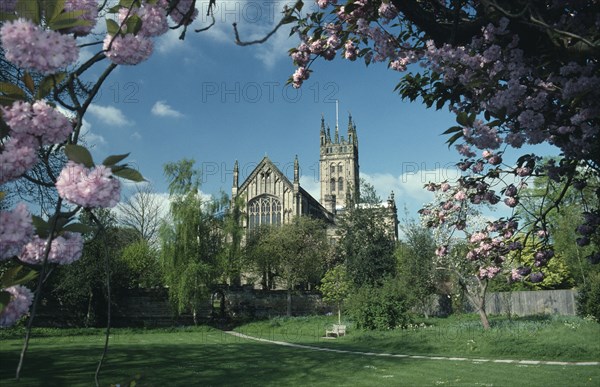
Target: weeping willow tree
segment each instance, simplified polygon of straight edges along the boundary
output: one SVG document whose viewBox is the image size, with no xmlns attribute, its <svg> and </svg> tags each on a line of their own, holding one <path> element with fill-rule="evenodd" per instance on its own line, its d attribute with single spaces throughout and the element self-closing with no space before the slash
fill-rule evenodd
<svg viewBox="0 0 600 387">
<path fill-rule="evenodd" d="M 195 325 L 198 320 L 198 312 L 202 301 L 207 299 L 211 286 L 215 283 L 222 272 L 219 258 L 222 244 L 220 220 L 215 216 L 217 207 L 202 199 L 199 190 L 199 178 L 200 172 L 194 169 L 194 160 L 184 159 L 176 163 L 169 163 L 164 166 L 164 173 L 169 182 L 170 206 L 170 222 L 164 222 L 161 228 L 160 236 L 162 249 L 161 254 L 165 284 L 168 286 L 170 299 L 179 314 L 186 311 L 191 312 Z"/>
</svg>

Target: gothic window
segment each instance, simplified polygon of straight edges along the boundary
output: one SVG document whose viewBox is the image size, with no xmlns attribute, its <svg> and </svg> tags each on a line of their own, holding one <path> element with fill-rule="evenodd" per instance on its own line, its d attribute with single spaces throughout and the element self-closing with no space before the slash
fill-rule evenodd
<svg viewBox="0 0 600 387">
<path fill-rule="evenodd" d="M 330 183 L 330 191 L 333 192 L 334 192 L 336 187 L 336 183 L 334 178 L 331 178 Z"/>
<path fill-rule="evenodd" d="M 331 164 L 330 169 L 331 174 L 334 174 L 336 169 L 335 165 L 333 164 Z"/>
<path fill-rule="evenodd" d="M 340 191 L 340 192 L 344 190 L 343 182 L 343 178 L 341 176 L 338 180 L 338 191 Z"/>
<path fill-rule="evenodd" d="M 262 225 L 272 224 L 277 225 L 281 224 L 282 214 L 282 207 L 280 202 L 277 198 L 270 196 L 262 196 L 252 200 L 248 205 L 248 213 L 249 219 L 248 224 L 250 230 Z"/>
<path fill-rule="evenodd" d="M 341 174 L 343 171 L 343 167 L 341 163 L 339 163 L 337 169 L 339 174 Z"/>
</svg>

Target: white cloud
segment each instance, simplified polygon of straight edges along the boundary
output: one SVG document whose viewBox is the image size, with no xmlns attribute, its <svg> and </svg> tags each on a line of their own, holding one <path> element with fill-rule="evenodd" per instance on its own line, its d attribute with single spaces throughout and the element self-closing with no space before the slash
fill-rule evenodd
<svg viewBox="0 0 600 387">
<path fill-rule="evenodd" d="M 393 191 L 395 196 L 395 200 L 400 212 L 399 216 L 402 217 L 401 213 L 405 205 L 411 215 L 416 215 L 416 211 L 424 205 L 434 199 L 433 193 L 428 191 L 422 187 L 429 182 L 435 182 L 439 183 L 447 180 L 451 182 L 457 179 L 459 176 L 457 169 L 445 168 L 441 168 L 430 170 L 424 170 L 405 168 L 400 175 L 393 175 L 389 173 L 381 173 L 369 174 L 361 173 L 360 176 L 373 185 L 378 195 L 385 201 Z"/>
<path fill-rule="evenodd" d="M 163 117 L 167 117 L 178 118 L 183 117 L 183 114 L 177 111 L 170 106 L 164 101 L 157 101 L 151 109 L 151 113 L 156 116 Z"/>
<path fill-rule="evenodd" d="M 127 126 L 132 125 L 132 122 L 128 120 L 122 111 L 114 107 L 110 106 L 102 106 L 93 104 L 89 106 L 88 111 L 89 113 L 105 123 L 109 125 L 118 126 Z"/>
<path fill-rule="evenodd" d="M 190 42 L 188 41 L 179 39 L 181 32 L 180 30 L 170 30 L 165 34 L 158 38 L 155 45 L 156 49 L 160 54 L 169 54 L 176 50 L 183 48 L 187 43 L 189 46 Z"/>
<path fill-rule="evenodd" d="M 309 176 L 302 175 L 300 178 L 300 186 L 310 194 L 314 199 L 320 200 L 320 182 L 313 176 Z"/>
<path fill-rule="evenodd" d="M 92 125 L 87 120 L 83 119 L 83 122 L 81 127 L 80 136 L 85 142 L 88 146 L 92 147 L 96 146 L 105 145 L 107 142 L 103 136 L 95 133 L 91 131 Z"/>
<path fill-rule="evenodd" d="M 130 137 L 134 140 L 138 141 L 142 139 L 142 135 L 137 131 L 133 132 L 135 133 L 132 133 Z"/>
</svg>

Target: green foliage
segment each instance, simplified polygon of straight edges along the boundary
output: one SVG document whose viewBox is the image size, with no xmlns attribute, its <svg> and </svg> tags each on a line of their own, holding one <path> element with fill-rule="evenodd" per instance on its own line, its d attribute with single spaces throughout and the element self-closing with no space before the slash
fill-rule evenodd
<svg viewBox="0 0 600 387">
<path fill-rule="evenodd" d="M 319 288 L 323 296 L 323 301 L 335 303 L 337 305 L 338 313 L 338 324 L 341 324 L 341 306 L 344 300 L 348 297 L 350 290 L 350 283 L 348 280 L 346 268 L 342 263 L 328 270 L 322 279 Z"/>
<path fill-rule="evenodd" d="M 127 268 L 130 277 L 129 284 L 130 287 L 150 288 L 162 285 L 162 274 L 160 268 L 160 263 L 158 259 L 158 252 L 149 245 L 148 241 L 144 240 L 137 240 L 124 248 L 120 257 Z"/>
<path fill-rule="evenodd" d="M 348 300 L 347 305 L 348 312 L 353 319 L 358 328 L 369 330 L 385 330 L 398 328 L 407 325 L 410 321 L 408 310 L 408 304 L 406 303 L 401 284 L 395 278 L 386 278 L 380 287 L 366 284 L 355 290 Z"/>
<path fill-rule="evenodd" d="M 588 275 L 586 282 L 578 288 L 577 301 L 577 314 L 583 317 L 589 316 L 593 316 L 597 322 L 600 322 L 600 271 L 596 271 Z"/>
<path fill-rule="evenodd" d="M 225 267 L 224 276 L 225 281 L 232 285 L 240 285 L 243 261 L 242 242 L 244 234 L 244 229 L 242 225 L 242 221 L 244 214 L 242 210 L 244 197 L 238 196 L 232 201 L 230 209 L 224 217 L 223 226 L 224 240 L 221 259 L 224 263 Z M 222 197 L 226 199 L 226 194 Z"/>
<path fill-rule="evenodd" d="M 294 217 L 292 222 L 276 227 L 263 227 L 253 231 L 248 239 L 246 254 L 249 266 L 262 277 L 263 288 L 271 288 L 275 285 L 274 278 L 279 277 L 286 289 L 290 289 L 308 284 L 318 284 L 324 272 L 325 260 L 328 254 L 329 246 L 327 240 L 325 226 L 322 221 L 308 217 Z"/>
<path fill-rule="evenodd" d="M 105 269 L 104 258 L 106 254 L 109 258 L 111 297 L 114 302 L 118 302 L 119 298 L 126 292 L 129 286 L 131 276 L 127 266 L 119 258 L 126 247 L 134 240 L 135 236 L 130 230 L 117 227 L 112 211 L 99 209 L 94 211 L 95 215 L 104 225 L 104 230 L 95 235 L 90 235 L 84 246 L 82 256 L 79 260 L 69 265 L 59 266 L 55 268 L 49 280 L 52 283 L 46 286 L 53 289 L 47 300 L 50 304 L 55 301 L 65 310 L 65 322 L 76 325 L 93 325 L 101 322 L 99 318 L 105 314 L 107 295 L 105 284 Z M 85 213 L 79 218 L 83 224 L 91 225 L 91 219 Z"/>
<path fill-rule="evenodd" d="M 578 286 L 584 283 L 588 272 L 594 270 L 592 264 L 585 258 L 598 249 L 597 240 L 593 237 L 589 246 L 578 246 L 577 239 L 582 236 L 575 231 L 584 221 L 583 213 L 590 207 L 596 207 L 600 204 L 599 199 L 594 187 L 598 185 L 597 177 L 589 176 L 585 177 L 582 171 L 578 171 L 575 179 L 586 180 L 588 185 L 580 191 L 570 186 L 565 192 L 561 205 L 553 208 L 553 203 L 564 190 L 565 181 L 556 182 L 545 176 L 536 177 L 533 187 L 523 191 L 520 199 L 523 207 L 518 213 L 529 223 L 535 213 L 533 209 L 537 208 L 537 212 L 546 214 L 543 225 L 538 224 L 538 228 L 543 226 L 549 231 L 555 254 L 555 258 L 551 258 L 548 273 L 553 279 L 553 287 L 561 286 L 560 281 L 563 287 Z M 560 270 L 560 279 L 556 275 L 556 269 Z"/>
<path fill-rule="evenodd" d="M 222 272 L 221 263 L 219 259 L 221 246 L 220 222 L 215 215 L 217 207 L 203 201 L 199 192 L 198 171 L 193 169 L 194 161 L 184 159 L 177 163 L 170 163 L 165 165 L 164 170 L 169 182 L 171 205 L 170 212 L 172 223 L 163 222 L 160 232 L 162 266 L 164 274 L 164 283 L 169 287 L 169 297 L 179 313 L 190 309 L 195 319 L 199 303 L 204 296 L 208 295 L 210 289 L 217 281 L 219 276 Z"/>
<path fill-rule="evenodd" d="M 435 293 L 436 289 L 436 282 L 437 278 L 434 264 L 436 244 L 434 239 L 430 230 L 419 224 L 414 219 L 408 219 L 400 226 L 403 233 L 403 239 L 398 245 L 396 249 L 395 254 L 398 264 L 398 278 L 402 286 L 406 293 L 408 303 L 411 307 L 415 307 L 426 315 L 431 299 L 431 295 Z"/>
</svg>

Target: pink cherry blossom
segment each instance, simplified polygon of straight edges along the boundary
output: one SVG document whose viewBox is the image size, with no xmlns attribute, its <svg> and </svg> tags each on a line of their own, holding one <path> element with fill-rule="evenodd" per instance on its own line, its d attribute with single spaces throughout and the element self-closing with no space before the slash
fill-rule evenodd
<svg viewBox="0 0 600 387">
<path fill-rule="evenodd" d="M 90 170 L 84 166 L 75 162 L 69 161 L 60 174 L 56 182 L 57 189 L 60 196 L 71 203 L 88 208 L 100 207 L 105 208 L 114 207 L 118 202 L 120 198 L 120 184 L 118 180 L 113 177 L 110 169 L 103 165 L 99 165 Z"/>
<path fill-rule="evenodd" d="M 62 265 L 71 263 L 81 258 L 83 250 L 83 239 L 80 233 L 66 232 L 61 236 L 59 236 L 52 240 L 50 251 L 48 257 L 48 262 Z M 44 256 L 47 244 L 47 239 L 34 236 L 32 240 L 24 246 L 19 257 L 21 261 L 31 264 L 39 265 L 43 263 Z"/>
<path fill-rule="evenodd" d="M 0 29 L 0 39 L 5 52 L 6 59 L 16 65 L 22 68 L 36 71 L 45 74 L 50 74 L 55 73 L 73 63 L 78 59 L 79 51 L 73 36 L 59 33 L 55 31 L 46 30 L 23 18 L 20 18 L 14 21 L 7 21 Z"/>
<path fill-rule="evenodd" d="M 86 36 L 93 30 L 97 22 L 98 16 L 98 0 L 65 0 L 64 8 L 65 12 L 82 11 L 84 12 L 78 16 L 78 19 L 87 21 L 85 25 L 70 28 L 69 31 L 79 36 Z"/>
<path fill-rule="evenodd" d="M 25 134 L 40 138 L 42 145 L 46 145 L 64 142 L 73 129 L 72 125 L 64 115 L 41 99 L 31 104 L 29 102 L 15 101 L 10 107 L 2 108 L 4 119 L 13 133 L 20 135 Z"/>
<path fill-rule="evenodd" d="M 195 7 L 196 0 L 179 0 L 175 8 L 172 9 L 169 15 L 174 22 L 179 25 L 184 24 L 188 25 L 198 16 L 198 11 Z"/>
<path fill-rule="evenodd" d="M 151 39 L 139 35 L 127 34 L 123 36 L 119 35 L 115 37 L 111 35 L 106 35 L 104 42 L 103 48 L 108 59 L 116 64 L 123 65 L 136 65 L 144 61 L 149 58 L 153 51 L 153 43 Z"/>
<path fill-rule="evenodd" d="M 34 138 L 30 136 L 18 136 L 9 138 L 3 145 L 0 145 L 0 185 L 12 180 L 21 176 L 34 166 L 36 165 L 39 160 L 37 151 L 39 147 Z"/>
<path fill-rule="evenodd" d="M 0 327 L 8 327 L 14 325 L 17 321 L 28 313 L 33 300 L 33 293 L 26 287 L 19 285 L 15 285 L 2 290 L 10 293 L 10 301 L 0 313 Z"/>
<path fill-rule="evenodd" d="M 8 259 L 19 254 L 24 245 L 30 241 L 34 232 L 31 215 L 24 203 L 20 203 L 11 211 L 4 211 L 0 212 L 0 260 Z"/>
</svg>

